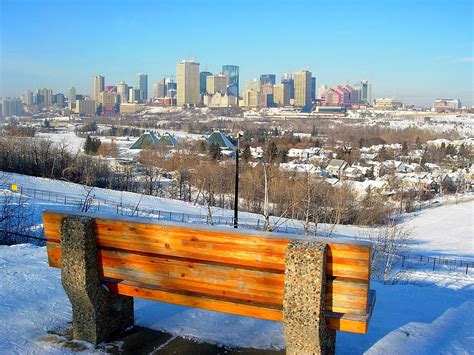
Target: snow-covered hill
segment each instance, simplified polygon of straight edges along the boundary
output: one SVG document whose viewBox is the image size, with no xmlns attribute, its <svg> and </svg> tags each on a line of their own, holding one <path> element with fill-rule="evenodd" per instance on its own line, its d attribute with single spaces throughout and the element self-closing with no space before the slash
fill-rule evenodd
<svg viewBox="0 0 474 355">
<path fill-rule="evenodd" d="M 452 354 L 469 354 L 474 347 L 474 272 L 465 273 L 463 269 L 450 272 L 446 269 L 432 271 L 431 266 L 421 266 L 407 272 L 402 281 L 394 286 L 373 282 L 371 287 L 377 290 L 377 303 L 367 336 L 339 332 L 336 351 L 340 354 L 431 354 L 435 353 Z M 10 247 L 0 245 L 0 354 L 22 354 L 65 353 L 69 350 L 42 339 L 48 331 L 66 325 L 71 321 L 71 306 L 61 286 L 60 270 L 48 267 L 45 248 L 24 244 Z M 284 346 L 281 323 L 272 322 L 142 300 L 135 300 L 136 324 L 199 340 L 232 346 L 280 349 Z M 474 260 L 474 202 L 467 202 L 456 205 L 447 205 L 422 211 L 406 216 L 404 225 L 413 229 L 416 252 L 428 255 L 440 255 Z M 7 182 L 54 192 L 66 192 L 83 196 L 84 190 L 82 186 L 68 183 L 13 174 L 3 174 L 9 178 Z M 179 212 L 192 213 L 205 213 L 202 207 L 178 201 L 148 197 L 141 202 L 146 206 Z M 95 193 L 111 201 L 127 200 L 133 204 L 137 202 L 138 195 L 97 189 Z M 335 236 L 360 237 L 370 232 L 366 229 L 349 226 L 337 226 Z M 59 203 L 33 198 L 29 200 L 39 220 L 42 209 L 63 208 Z M 105 212 L 115 213 L 112 206 L 103 206 Z M 215 211 L 222 215 L 231 215 L 231 211 Z M 246 214 L 246 218 L 254 218 L 258 216 Z"/>
</svg>

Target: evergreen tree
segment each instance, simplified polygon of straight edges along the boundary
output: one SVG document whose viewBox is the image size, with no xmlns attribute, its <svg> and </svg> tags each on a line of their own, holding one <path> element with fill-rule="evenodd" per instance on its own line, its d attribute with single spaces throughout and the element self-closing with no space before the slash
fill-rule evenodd
<svg viewBox="0 0 474 355">
<path fill-rule="evenodd" d="M 418 136 L 417 135 L 415 143 L 416 145 L 416 149 L 418 149 L 418 150 L 422 148 L 421 143 L 420 137 Z"/>
<path fill-rule="evenodd" d="M 267 146 L 265 150 L 265 159 L 267 163 L 272 163 L 278 156 L 278 149 L 274 141 L 271 141 Z"/>
<path fill-rule="evenodd" d="M 97 152 L 101 144 L 101 143 L 100 139 L 92 138 L 88 135 L 85 142 L 83 147 L 86 154 L 91 155 L 97 154 Z"/>
<path fill-rule="evenodd" d="M 312 138 L 313 137 L 317 136 L 318 132 L 316 129 L 315 125 L 313 123 L 311 134 Z"/>
<path fill-rule="evenodd" d="M 199 152 L 201 153 L 205 153 L 207 152 L 207 148 L 206 144 L 204 140 L 201 140 L 199 144 Z"/>
<path fill-rule="evenodd" d="M 408 146 L 406 141 L 404 141 L 403 144 L 402 148 L 402 152 L 405 156 L 408 152 Z"/>
<path fill-rule="evenodd" d="M 244 161 L 248 161 L 250 160 L 252 156 L 251 154 L 250 145 L 247 144 L 242 152 L 241 157 Z"/>
<path fill-rule="evenodd" d="M 218 143 L 217 142 L 213 142 L 209 147 L 209 150 L 208 150 L 210 158 L 214 160 L 218 160 L 220 158 L 221 154 L 221 149 Z"/>
</svg>

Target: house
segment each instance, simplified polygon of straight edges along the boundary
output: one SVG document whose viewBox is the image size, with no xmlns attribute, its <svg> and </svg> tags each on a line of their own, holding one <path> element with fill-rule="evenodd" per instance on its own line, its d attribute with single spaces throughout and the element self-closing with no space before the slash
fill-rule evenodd
<svg viewBox="0 0 474 355">
<path fill-rule="evenodd" d="M 326 168 L 330 175 L 340 178 L 343 176 L 343 172 L 349 165 L 346 161 L 339 159 L 332 159 L 329 163 Z"/>
</svg>

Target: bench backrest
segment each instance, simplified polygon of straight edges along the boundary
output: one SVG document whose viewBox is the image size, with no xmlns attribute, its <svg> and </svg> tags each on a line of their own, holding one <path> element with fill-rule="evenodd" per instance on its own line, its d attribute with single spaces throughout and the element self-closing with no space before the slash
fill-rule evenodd
<svg viewBox="0 0 474 355">
<path fill-rule="evenodd" d="M 211 228 L 195 225 L 133 220 L 115 220 L 108 217 L 95 216 L 95 231 L 99 253 L 100 271 L 104 283 L 114 293 L 270 320 L 282 321 L 285 272 L 285 250 L 293 235 L 282 236 L 264 232 L 235 230 L 228 228 Z M 369 243 L 328 240 L 326 272 L 327 278 L 326 319 L 330 329 L 361 333 L 366 333 L 372 302 L 369 296 L 371 247 Z M 61 267 L 61 250 L 60 245 L 61 223 L 66 213 L 45 212 L 43 216 L 49 262 L 51 267 Z"/>
</svg>

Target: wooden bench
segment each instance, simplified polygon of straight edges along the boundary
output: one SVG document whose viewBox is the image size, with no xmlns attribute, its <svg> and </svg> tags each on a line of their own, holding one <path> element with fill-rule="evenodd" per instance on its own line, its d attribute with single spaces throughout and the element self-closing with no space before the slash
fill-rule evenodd
<svg viewBox="0 0 474 355">
<path fill-rule="evenodd" d="M 79 213 L 43 212 L 49 266 L 62 268 L 62 281 L 73 306 L 73 325 L 75 337 L 97 343 L 107 339 L 113 333 L 133 323 L 133 298 L 131 305 L 132 316 L 126 315 L 122 325 L 100 335 L 100 328 L 93 337 L 75 329 L 90 327 L 90 321 L 83 314 L 84 302 L 77 302 L 87 296 L 78 294 L 95 282 L 107 287 L 110 294 L 120 295 L 109 302 L 109 308 L 116 308 L 117 316 L 122 308 L 130 308 L 130 299 L 124 296 L 134 297 L 280 322 L 284 322 L 287 351 L 292 353 L 315 352 L 311 344 L 299 344 L 307 338 L 308 325 L 294 326 L 316 312 L 317 336 L 323 338 L 330 334 L 327 346 L 316 346 L 321 353 L 334 352 L 335 330 L 366 334 L 375 301 L 375 291 L 370 291 L 370 274 L 371 244 L 366 242 L 308 237 L 306 243 L 301 236 L 167 222 L 135 219 L 115 219 L 104 216 Z M 81 267 L 93 275 L 81 277 Z M 95 306 L 89 314 L 96 314 L 101 306 Z M 319 259 L 322 266 L 320 272 L 317 265 Z M 76 259 L 82 259 L 82 264 L 78 266 Z M 83 251 L 78 257 L 76 248 Z M 110 324 L 110 318 L 104 322 Z"/>
</svg>

